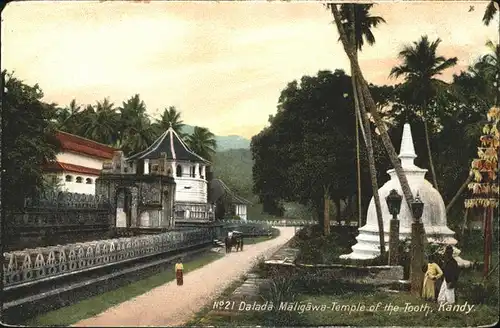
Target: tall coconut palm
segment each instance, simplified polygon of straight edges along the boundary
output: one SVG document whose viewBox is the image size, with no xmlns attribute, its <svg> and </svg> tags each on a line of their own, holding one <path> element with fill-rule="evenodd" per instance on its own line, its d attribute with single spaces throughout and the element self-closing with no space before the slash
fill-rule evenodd
<svg viewBox="0 0 500 328">
<path fill-rule="evenodd" d="M 95 107 L 88 105 L 86 109 L 82 112 L 81 119 L 78 129 L 80 135 L 98 142 L 110 145 L 115 145 L 118 139 L 119 119 L 119 114 L 117 113 L 113 103 L 110 102 L 106 97 L 103 102 L 97 102 Z"/>
<path fill-rule="evenodd" d="M 159 120 L 157 122 L 158 127 L 163 131 L 167 130 L 170 127 L 179 134 L 182 133 L 182 129 L 184 125 L 182 120 L 181 118 L 181 114 L 174 106 L 170 106 L 170 107 L 164 109 L 164 111 L 161 116 Z"/>
<path fill-rule="evenodd" d="M 196 126 L 192 134 L 187 136 L 186 139 L 188 145 L 191 150 L 200 156 L 206 159 L 211 161 L 215 153 L 217 148 L 217 144 L 215 139 L 215 135 L 206 128 Z"/>
<path fill-rule="evenodd" d="M 500 5 L 497 0 L 491 0 L 486 8 L 483 18 L 483 21 L 486 26 L 488 26 L 496 15 L 498 12 L 498 23 L 499 43 L 500 41 Z M 500 74 L 495 75 L 496 87 L 496 98 L 495 105 L 498 106 L 500 105 Z"/>
<path fill-rule="evenodd" d="M 137 94 L 125 101 L 120 108 L 120 137 L 117 145 L 123 150 L 125 154 L 130 154 L 138 152 L 148 147 L 154 140 L 157 135 L 155 130 L 146 114 L 146 106 L 138 94 Z"/>
<path fill-rule="evenodd" d="M 353 67 L 351 66 L 351 75 L 355 108 L 356 124 L 356 134 L 358 174 L 358 208 L 359 222 L 361 225 L 361 209 L 360 170 L 359 145 L 359 123 L 361 123 L 361 128 L 367 150 L 372 189 L 376 210 L 379 234 L 380 250 L 382 258 L 385 254 L 385 243 L 383 221 L 380 200 L 378 192 L 377 174 L 375 164 L 369 119 L 366 112 L 363 99 L 359 95 L 357 91 L 357 85 Z M 386 21 L 381 17 L 375 16 L 371 16 L 369 11 L 373 6 L 373 4 L 347 4 L 340 7 L 340 13 L 344 29 L 347 33 L 347 37 L 351 45 L 354 49 L 354 56 L 358 59 L 358 51 L 362 50 L 365 38 L 369 45 L 375 44 L 375 38 L 371 29 Z"/>
<path fill-rule="evenodd" d="M 421 111 L 421 117 L 424 124 L 424 128 L 430 168 L 432 175 L 434 187 L 438 190 L 437 177 L 433 162 L 430 144 L 428 121 L 428 105 L 434 100 L 439 93 L 446 89 L 448 85 L 444 82 L 436 78 L 445 70 L 456 65 L 457 61 L 457 57 L 447 58 L 437 55 L 437 48 L 442 40 L 438 38 L 433 42 L 429 42 L 428 36 L 422 36 L 420 40 L 410 45 L 405 46 L 398 56 L 403 62 L 402 64 L 393 68 L 390 73 L 390 77 L 405 77 L 405 83 L 402 84 L 402 90 L 408 97 L 411 103 L 419 107 Z"/>
<path fill-rule="evenodd" d="M 342 23 L 340 12 L 335 4 L 329 4 L 334 18 L 334 21 L 340 36 L 344 50 L 350 61 L 352 70 L 352 75 L 356 78 L 357 89 L 365 103 L 367 109 L 369 110 L 378 129 L 384 146 L 398 178 L 408 207 L 410 208 L 414 198 L 407 179 L 405 175 L 393 144 L 390 138 L 387 130 L 380 117 L 374 100 L 372 96 L 367 82 L 363 75 L 356 55 L 355 46 L 350 43 Z"/>
<path fill-rule="evenodd" d="M 491 52 L 481 57 L 479 61 L 474 65 L 474 70 L 481 73 L 487 81 L 495 81 L 491 84 L 495 87 L 495 105 L 498 106 L 500 105 L 500 87 L 499 83 L 500 69 L 500 45 L 493 42 L 490 40 L 485 44 L 490 50 Z"/>
</svg>

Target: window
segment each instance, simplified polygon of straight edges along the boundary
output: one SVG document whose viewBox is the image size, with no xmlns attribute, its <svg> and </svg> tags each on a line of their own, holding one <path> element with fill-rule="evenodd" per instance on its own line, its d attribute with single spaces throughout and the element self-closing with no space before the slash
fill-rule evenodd
<svg viewBox="0 0 500 328">
<path fill-rule="evenodd" d="M 202 166 L 199 166 L 199 176 L 202 177 L 203 177 Z"/>
<path fill-rule="evenodd" d="M 177 177 L 181 177 L 182 175 L 182 169 L 181 165 L 177 165 L 176 171 L 176 175 Z"/>
<path fill-rule="evenodd" d="M 92 184 L 93 182 L 91 178 L 87 178 L 86 180 L 86 184 Z"/>
<path fill-rule="evenodd" d="M 81 177 L 76 177 L 76 183 L 82 183 L 83 182 L 83 178 Z"/>
<path fill-rule="evenodd" d="M 194 177 L 195 175 L 195 167 L 191 166 L 190 169 L 190 177 Z"/>
<path fill-rule="evenodd" d="M 57 175 L 51 175 L 50 180 L 51 178 L 51 182 L 52 184 L 56 184 L 58 183 L 58 179 Z"/>
<path fill-rule="evenodd" d="M 73 181 L 73 177 L 70 175 L 66 175 L 65 177 L 65 181 L 68 182 L 72 182 Z"/>
</svg>

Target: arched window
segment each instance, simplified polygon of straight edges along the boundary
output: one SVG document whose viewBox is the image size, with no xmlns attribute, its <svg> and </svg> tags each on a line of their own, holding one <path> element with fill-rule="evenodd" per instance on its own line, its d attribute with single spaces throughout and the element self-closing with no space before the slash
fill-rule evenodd
<svg viewBox="0 0 500 328">
<path fill-rule="evenodd" d="M 181 177 L 182 175 L 182 169 L 181 165 L 177 165 L 176 170 L 176 175 L 177 177 Z"/>
<path fill-rule="evenodd" d="M 86 178 L 86 184 L 92 184 L 93 182 L 91 178 Z"/>
<path fill-rule="evenodd" d="M 83 178 L 81 177 L 76 177 L 76 183 L 82 183 L 83 182 Z"/>
<path fill-rule="evenodd" d="M 72 182 L 73 181 L 73 177 L 70 175 L 66 175 L 65 177 L 65 181 L 68 182 Z"/>
</svg>

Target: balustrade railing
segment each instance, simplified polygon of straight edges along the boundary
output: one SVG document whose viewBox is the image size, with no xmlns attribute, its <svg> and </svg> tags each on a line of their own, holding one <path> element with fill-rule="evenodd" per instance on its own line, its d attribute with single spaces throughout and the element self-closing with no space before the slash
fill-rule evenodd
<svg viewBox="0 0 500 328">
<path fill-rule="evenodd" d="M 103 240 L 23 250 L 4 253 L 4 286 L 8 287 L 83 270 L 88 270 L 102 266 L 115 264 L 125 261 L 209 243 L 212 239 L 211 231 L 207 228 L 197 228 L 192 230 L 180 231 L 171 231 L 160 234 Z"/>
<path fill-rule="evenodd" d="M 318 221 L 304 220 L 293 220 L 287 219 L 289 220 L 283 219 L 285 220 L 249 220 L 245 221 L 241 220 L 221 220 L 217 221 L 224 224 L 255 225 L 283 226 L 302 226 L 313 225 L 318 224 Z M 358 226 L 358 222 L 354 221 L 340 221 L 332 220 L 330 222 L 330 226 Z"/>
</svg>

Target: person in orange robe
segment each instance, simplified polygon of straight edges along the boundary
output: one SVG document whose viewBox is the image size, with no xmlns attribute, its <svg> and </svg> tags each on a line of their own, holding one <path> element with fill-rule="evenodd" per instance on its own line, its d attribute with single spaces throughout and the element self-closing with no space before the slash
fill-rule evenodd
<svg viewBox="0 0 500 328">
<path fill-rule="evenodd" d="M 179 286 L 183 285 L 183 269 L 182 259 L 179 259 L 175 265 L 175 269 L 176 275 L 177 285 Z"/>
</svg>

